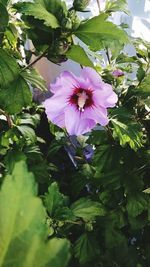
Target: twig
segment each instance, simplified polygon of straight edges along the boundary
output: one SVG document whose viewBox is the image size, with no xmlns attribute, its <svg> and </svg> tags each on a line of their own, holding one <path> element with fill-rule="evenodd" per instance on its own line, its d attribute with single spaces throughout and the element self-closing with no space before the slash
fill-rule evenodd
<svg viewBox="0 0 150 267">
<path fill-rule="evenodd" d="M 106 48 L 106 53 L 109 65 L 111 65 L 111 62 L 109 52 L 108 48 Z"/>
<path fill-rule="evenodd" d="M 98 7 L 99 11 L 100 14 L 101 10 L 101 9 L 99 0 L 96 0 L 97 2 Z"/>
<path fill-rule="evenodd" d="M 81 221 L 76 221 L 66 220 L 63 222 L 67 223 L 79 225 L 82 225 L 84 223 Z"/>
<path fill-rule="evenodd" d="M 33 61 L 26 66 L 23 70 L 27 70 L 26 69 L 31 67 L 32 66 L 37 62 L 43 57 L 47 54 L 48 50 L 48 47 L 42 54 Z"/>
</svg>

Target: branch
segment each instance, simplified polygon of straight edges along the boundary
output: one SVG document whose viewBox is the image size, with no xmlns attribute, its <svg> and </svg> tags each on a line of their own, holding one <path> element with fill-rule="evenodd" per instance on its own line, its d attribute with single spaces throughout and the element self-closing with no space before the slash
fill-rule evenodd
<svg viewBox="0 0 150 267">
<path fill-rule="evenodd" d="M 23 70 L 27 70 L 26 69 L 31 67 L 32 66 L 37 62 L 43 57 L 47 54 L 48 50 L 48 47 L 42 54 L 33 61 L 26 66 Z"/>
<path fill-rule="evenodd" d="M 96 0 L 97 2 L 99 13 L 101 12 L 101 9 L 99 0 Z"/>
</svg>

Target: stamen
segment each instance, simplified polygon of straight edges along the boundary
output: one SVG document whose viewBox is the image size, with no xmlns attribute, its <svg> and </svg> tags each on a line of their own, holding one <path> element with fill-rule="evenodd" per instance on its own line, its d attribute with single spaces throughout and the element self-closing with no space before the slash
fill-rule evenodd
<svg viewBox="0 0 150 267">
<path fill-rule="evenodd" d="M 88 96 L 84 90 L 82 93 L 78 93 L 77 96 L 78 94 L 78 106 L 80 111 L 84 112 L 84 107 L 86 103 L 86 101 L 88 98 Z"/>
<path fill-rule="evenodd" d="M 81 107 L 77 108 L 80 110 L 78 111 L 84 112 L 84 108 L 80 108 Z"/>
</svg>

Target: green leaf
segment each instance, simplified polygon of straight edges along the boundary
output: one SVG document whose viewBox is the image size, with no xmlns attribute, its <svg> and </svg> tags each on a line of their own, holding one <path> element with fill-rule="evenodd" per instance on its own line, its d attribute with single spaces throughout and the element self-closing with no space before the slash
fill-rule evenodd
<svg viewBox="0 0 150 267">
<path fill-rule="evenodd" d="M 146 195 L 143 193 L 139 194 L 135 195 L 137 196 L 131 195 L 130 194 L 127 198 L 127 209 L 129 216 L 134 217 L 138 216 L 140 214 L 144 211 L 148 209 L 148 200 L 147 195 Z"/>
<path fill-rule="evenodd" d="M 62 220 L 66 220 L 69 219 L 74 220 L 75 217 L 72 212 L 67 206 L 68 202 L 66 197 L 62 194 L 59 191 L 59 190 L 58 186 L 56 182 L 54 182 L 49 186 L 48 191 L 48 192 L 45 196 L 44 202 L 47 210 L 50 216 L 50 217 Z"/>
<path fill-rule="evenodd" d="M 125 0 L 106 0 L 105 9 L 106 12 L 113 12 L 120 11 L 124 12 L 129 15 L 130 14 L 128 8 L 127 1 Z"/>
<path fill-rule="evenodd" d="M 53 1 L 47 0 L 36 0 L 36 1 L 41 3 L 42 5 L 44 4 L 47 10 L 54 15 L 55 15 L 55 16 L 58 20 L 59 22 L 63 21 L 61 20 L 64 19 L 67 15 L 68 10 L 67 9 L 66 2 L 65 4 L 66 1 L 57 0 Z"/>
<path fill-rule="evenodd" d="M 71 209 L 76 217 L 80 217 L 81 218 L 85 221 L 93 220 L 96 216 L 102 216 L 104 215 L 104 211 L 100 203 L 96 202 L 93 201 L 87 198 L 81 198 L 71 205 Z"/>
<path fill-rule="evenodd" d="M 106 224 L 105 231 L 105 246 L 110 249 L 111 248 L 118 247 L 116 246 L 121 247 L 126 247 L 127 243 L 127 241 L 125 237 L 125 235 L 123 235 L 121 231 L 115 229 L 117 228 L 113 227 L 112 226 L 109 222 L 109 224 Z"/>
<path fill-rule="evenodd" d="M 7 6 L 11 0 L 0 0 L 0 1 L 3 5 Z"/>
<path fill-rule="evenodd" d="M 6 87 L 18 77 L 19 73 L 19 66 L 14 58 L 10 55 L 6 51 L 1 48 L 0 49 L 0 89 L 4 87 Z"/>
<path fill-rule="evenodd" d="M 128 143 L 132 149 L 136 150 L 135 151 L 139 148 L 143 146 L 143 133 L 142 133 L 140 125 L 138 123 L 131 121 L 130 120 L 128 124 L 125 124 L 121 122 L 116 119 L 111 119 L 112 123 L 114 127 L 113 130 L 113 134 L 114 138 L 119 138 L 120 144 L 121 146 L 125 146 Z"/>
<path fill-rule="evenodd" d="M 73 2 L 73 6 L 76 11 L 81 11 L 81 12 L 89 5 L 90 1 L 91 0 L 74 0 Z"/>
<path fill-rule="evenodd" d="M 8 25 L 9 17 L 6 7 L 0 2 L 0 45 L 3 39 L 3 36 L 7 26 Z"/>
<path fill-rule="evenodd" d="M 64 195 L 59 192 L 59 190 L 58 186 L 56 182 L 54 182 L 49 186 L 48 191 L 48 192 L 45 196 L 44 202 L 46 207 L 48 211 L 50 216 L 53 216 L 55 212 L 58 207 L 62 207 L 64 205 L 65 199 Z"/>
<path fill-rule="evenodd" d="M 56 17 L 51 13 L 47 10 L 47 7 L 44 0 L 35 0 L 34 3 L 29 2 L 25 2 L 17 4 L 16 5 L 17 9 L 22 13 L 29 16 L 32 16 L 37 19 L 42 20 L 43 20 L 45 25 L 49 27 L 54 28 L 54 29 L 59 27 L 60 26 L 58 21 Z"/>
<path fill-rule="evenodd" d="M 150 74 L 148 74 L 144 79 L 140 85 L 139 89 L 138 87 L 138 92 L 139 96 L 146 98 L 147 97 L 150 95 Z"/>
<path fill-rule="evenodd" d="M 102 185 L 106 188 L 115 189 L 120 187 L 121 185 L 121 181 L 120 177 L 122 176 L 122 171 L 123 167 L 121 163 L 120 165 L 120 161 L 123 152 L 121 147 L 116 145 L 116 146 L 109 144 L 105 144 L 101 143 L 99 147 L 96 150 L 95 156 L 94 159 L 95 170 L 96 170 L 94 177 L 100 181 L 101 185 Z"/>
<path fill-rule="evenodd" d="M 22 109 L 24 107 L 28 106 L 31 102 L 31 94 L 30 89 L 28 85 L 24 79 L 20 76 L 19 76 L 17 80 L 13 81 L 8 87 L 1 90 L 0 91 L 0 106 L 10 114 L 12 114 L 19 113 Z"/>
<path fill-rule="evenodd" d="M 94 239 L 94 236 L 90 234 L 85 234 L 87 233 L 83 234 L 76 241 L 74 249 L 75 257 L 79 259 L 80 264 L 84 264 L 92 260 L 99 254 L 99 250 L 98 245 L 96 241 L 96 239 Z"/>
<path fill-rule="evenodd" d="M 19 125 L 21 126 L 17 126 L 17 129 L 20 131 L 24 138 L 30 140 L 33 144 L 36 140 L 36 135 L 34 130 L 30 127 L 26 125 Z"/>
<path fill-rule="evenodd" d="M 144 78 L 145 76 L 145 72 L 144 69 L 140 66 L 138 69 L 137 73 L 137 77 L 140 83 Z"/>
<path fill-rule="evenodd" d="M 37 192 L 37 188 L 35 184 L 33 175 L 28 172 L 25 162 L 21 161 L 16 164 L 12 173 L 12 175 L 7 175 L 2 186 L 0 194 L 0 237 L 1 235 L 0 244 L 0 266 L 15 267 L 34 267 L 32 266 L 41 267 L 49 266 L 54 267 L 64 267 L 67 263 L 69 255 L 68 251 L 69 245 L 67 241 L 63 239 L 51 239 L 50 241 L 46 240 L 48 232 L 45 222 L 45 212 L 40 199 L 36 197 Z"/>
<path fill-rule="evenodd" d="M 88 66 L 94 68 L 94 66 L 92 62 L 87 55 L 84 49 L 78 45 L 72 45 L 71 47 L 66 54 L 66 56 L 70 59 L 75 61 L 80 64 L 84 66 Z"/>
<path fill-rule="evenodd" d="M 80 25 L 78 29 L 74 33 L 75 35 L 91 48 L 91 49 L 96 51 L 109 45 L 110 46 L 113 41 L 116 41 L 121 44 L 124 44 L 128 42 L 128 38 L 126 33 L 121 29 L 115 25 L 111 22 L 106 21 L 107 16 L 105 14 L 101 14 L 101 15 L 95 17 L 87 21 Z"/>
<path fill-rule="evenodd" d="M 30 83 L 33 87 L 40 89 L 42 91 L 47 91 L 46 82 L 40 74 L 36 69 L 32 68 L 33 69 L 27 69 L 21 72 L 21 76 L 26 80 L 26 82 Z"/>
</svg>

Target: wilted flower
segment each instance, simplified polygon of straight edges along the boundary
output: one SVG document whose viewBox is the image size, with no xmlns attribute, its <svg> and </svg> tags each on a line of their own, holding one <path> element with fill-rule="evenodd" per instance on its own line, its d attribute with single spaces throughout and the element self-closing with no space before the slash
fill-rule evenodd
<svg viewBox="0 0 150 267">
<path fill-rule="evenodd" d="M 62 128 L 66 127 L 67 130 L 70 135 L 80 135 L 85 133 L 91 130 L 98 123 L 104 126 L 108 124 L 107 109 L 109 107 L 114 107 L 118 99 L 116 93 L 113 92 L 111 85 L 103 82 L 97 72 L 91 68 L 87 67 L 81 70 L 81 76 L 77 77 L 70 72 L 66 71 L 64 72 L 57 78 L 55 83 L 51 84 L 51 91 L 55 94 L 44 102 L 44 106 L 46 110 L 47 117 L 55 124 Z"/>
<path fill-rule="evenodd" d="M 113 71 L 112 74 L 113 76 L 117 78 L 118 77 L 124 76 L 124 72 L 121 70 L 119 69 L 117 69 Z"/>
</svg>

